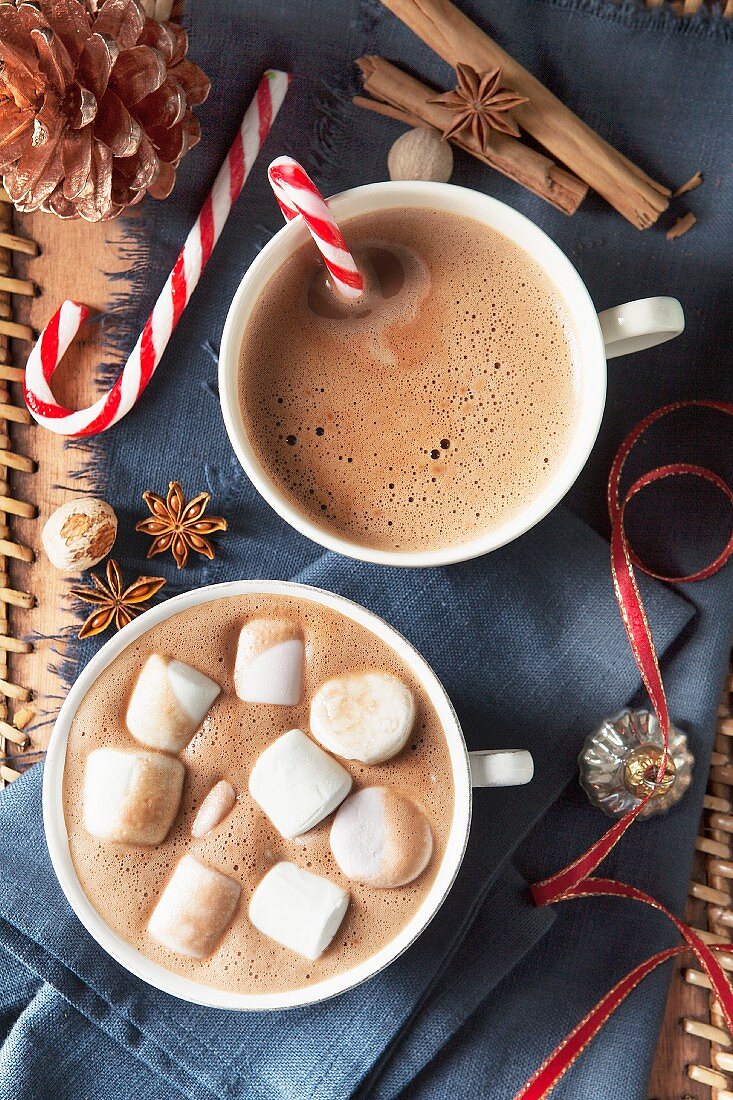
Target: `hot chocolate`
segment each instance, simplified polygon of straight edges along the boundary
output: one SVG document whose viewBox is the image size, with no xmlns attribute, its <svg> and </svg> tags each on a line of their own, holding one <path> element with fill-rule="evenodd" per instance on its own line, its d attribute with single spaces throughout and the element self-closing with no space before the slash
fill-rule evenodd
<svg viewBox="0 0 733 1100">
<path fill-rule="evenodd" d="M 71 856 L 82 888 L 107 925 L 140 951 L 169 970 L 215 988 L 242 993 L 268 993 L 300 988 L 349 970 L 387 945 L 417 911 L 440 867 L 451 826 L 454 800 L 449 751 L 442 725 L 426 691 L 388 644 L 346 616 L 306 598 L 250 594 L 214 600 L 168 618 L 134 641 L 103 671 L 76 711 L 69 733 L 63 784 L 63 803 Z"/>
<path fill-rule="evenodd" d="M 431 550 L 464 543 L 504 523 L 534 499 L 551 480 L 565 454 L 577 417 L 576 336 L 569 310 L 539 265 L 515 243 L 483 223 L 458 215 L 413 208 L 388 210 L 352 218 L 341 226 L 368 285 L 363 299 L 351 304 L 334 295 L 312 241 L 304 245 L 269 279 L 247 323 L 240 354 L 239 399 L 246 433 L 258 459 L 290 504 L 325 530 L 366 547 L 395 551 Z"/>
</svg>

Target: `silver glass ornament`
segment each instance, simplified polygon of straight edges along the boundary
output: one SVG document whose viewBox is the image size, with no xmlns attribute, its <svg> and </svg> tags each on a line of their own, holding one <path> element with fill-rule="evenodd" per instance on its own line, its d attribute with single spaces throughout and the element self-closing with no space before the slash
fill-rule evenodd
<svg viewBox="0 0 733 1100">
<path fill-rule="evenodd" d="M 686 734 L 674 727 L 670 728 L 669 753 L 664 777 L 657 783 L 657 776 L 663 753 L 663 739 L 660 725 L 656 715 L 645 710 L 631 710 L 627 708 L 605 721 L 587 737 L 579 757 L 580 782 L 591 803 L 612 817 L 619 817 L 636 806 L 651 792 L 653 796 L 639 816 L 644 818 L 667 810 L 681 799 L 691 782 L 694 759 L 689 750 Z"/>
</svg>

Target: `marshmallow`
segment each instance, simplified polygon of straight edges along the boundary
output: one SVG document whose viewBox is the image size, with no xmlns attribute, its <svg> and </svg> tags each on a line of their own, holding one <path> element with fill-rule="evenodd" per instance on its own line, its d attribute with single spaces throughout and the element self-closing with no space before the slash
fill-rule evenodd
<svg viewBox="0 0 733 1100">
<path fill-rule="evenodd" d="M 213 680 L 182 662 L 169 659 L 158 654 L 151 654 L 143 664 L 129 702 L 125 723 L 129 731 L 138 741 L 153 748 L 175 753 L 185 748 L 222 689 Z"/>
<path fill-rule="evenodd" d="M 329 945 L 341 924 L 349 903 L 349 893 L 328 879 L 299 868 L 292 863 L 283 861 L 272 867 L 259 883 L 252 896 L 249 907 L 249 920 L 264 935 L 310 960 L 316 960 Z"/>
<path fill-rule="evenodd" d="M 301 702 L 304 654 L 304 642 L 299 626 L 287 620 L 273 619 L 254 619 L 245 624 L 240 633 L 235 663 L 234 680 L 236 694 L 244 702 L 295 706 Z"/>
<path fill-rule="evenodd" d="M 192 826 L 191 831 L 193 837 L 200 838 L 217 827 L 230 812 L 236 803 L 236 793 L 232 785 L 227 780 L 221 780 L 213 786 L 202 802 Z"/>
<path fill-rule="evenodd" d="M 352 783 L 351 776 L 340 764 L 315 744 L 300 729 L 293 729 L 281 736 L 259 755 L 250 774 L 249 789 L 251 795 L 283 837 L 290 839 L 309 830 L 336 808 L 348 794 Z"/>
<path fill-rule="evenodd" d="M 161 843 L 169 831 L 179 807 L 186 767 L 178 760 L 158 753 L 142 751 L 127 752 L 110 748 L 100 748 L 89 753 L 86 761 L 83 791 L 84 824 L 88 832 L 101 840 L 133 844 L 155 845 Z"/>
<path fill-rule="evenodd" d="M 352 794 L 344 801 L 334 818 L 330 834 L 331 850 L 338 866 L 347 877 L 364 884 L 376 887 L 396 887 L 405 885 L 418 877 L 426 867 L 432 855 L 433 843 L 430 826 L 424 813 L 406 797 L 388 787 L 367 787 Z"/>
<path fill-rule="evenodd" d="M 148 931 L 151 936 L 173 952 L 193 958 L 203 958 L 213 953 L 233 915 L 241 893 L 241 887 L 238 882 L 191 855 L 184 855 L 179 861 L 149 920 Z"/>
<path fill-rule="evenodd" d="M 414 723 L 415 705 L 411 690 L 398 679 L 389 673 L 373 672 L 351 672 L 324 682 L 314 695 L 311 703 L 310 720 L 311 734 L 329 751 L 346 759 L 372 764 L 384 762 L 399 753 L 409 738 Z"/>
</svg>

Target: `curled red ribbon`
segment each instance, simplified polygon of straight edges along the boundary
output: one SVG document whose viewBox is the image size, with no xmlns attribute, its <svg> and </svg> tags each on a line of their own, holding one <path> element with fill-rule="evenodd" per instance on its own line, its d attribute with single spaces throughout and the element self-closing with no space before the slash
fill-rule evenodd
<svg viewBox="0 0 733 1100">
<path fill-rule="evenodd" d="M 615 823 L 577 860 L 548 878 L 533 885 L 532 894 L 536 905 L 545 905 L 580 897 L 613 896 L 641 902 L 662 912 L 677 928 L 685 943 L 654 955 L 639 965 L 609 991 L 555 1049 L 515 1095 L 514 1100 L 544 1100 L 631 991 L 661 963 L 691 949 L 710 981 L 729 1031 L 733 1036 L 733 989 L 716 955 L 720 950 L 733 950 L 730 945 L 710 945 L 654 898 L 629 884 L 590 876 L 625 833 L 652 797 L 652 793 Z M 631 549 L 625 530 L 625 510 L 630 501 L 647 486 L 668 477 L 691 476 L 706 480 L 721 491 L 733 507 L 733 490 L 720 476 L 703 466 L 681 463 L 658 467 L 636 479 L 622 498 L 620 490 L 621 475 L 630 452 L 649 427 L 664 416 L 681 409 L 701 406 L 733 416 L 733 404 L 708 400 L 676 402 L 659 408 L 640 421 L 623 440 L 612 463 L 608 484 L 608 510 L 612 526 L 611 543 L 611 570 L 616 598 L 633 654 L 662 731 L 665 749 L 656 780 L 661 780 L 665 772 L 670 724 L 667 701 L 653 639 L 634 571 L 635 567 L 660 580 L 677 583 L 703 580 L 718 571 L 733 554 L 733 530 L 722 552 L 705 567 L 687 576 L 674 577 L 656 573 L 642 562 Z"/>
</svg>

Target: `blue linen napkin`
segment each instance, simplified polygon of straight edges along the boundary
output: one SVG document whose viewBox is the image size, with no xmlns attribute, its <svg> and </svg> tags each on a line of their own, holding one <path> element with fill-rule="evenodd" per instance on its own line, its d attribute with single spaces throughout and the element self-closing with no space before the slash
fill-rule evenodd
<svg viewBox="0 0 733 1100">
<path fill-rule="evenodd" d="M 466 1096 L 511 1097 L 518 1083 L 527 1079 L 542 1059 L 536 1040 L 541 1033 L 546 1055 L 612 985 L 644 958 L 678 941 L 668 921 L 645 906 L 608 899 L 567 902 L 555 908 L 556 920 L 550 932 L 485 999 L 466 1027 L 446 1044 L 428 1071 L 413 1080 L 400 1075 L 400 1047 L 395 1053 L 378 1094 L 380 1098 L 395 1097 L 410 1082 L 403 1096 L 423 1100 L 440 1100 L 460 1085 Z M 728 577 L 710 581 L 695 618 L 667 653 L 662 669 L 672 713 L 688 734 L 699 764 L 691 801 L 668 814 L 645 822 L 612 853 L 598 873 L 638 885 L 681 915 L 694 853 L 691 837 L 699 817 L 707 770 L 703 762 L 717 725 L 717 698 L 731 641 L 731 595 Z M 577 1060 L 555 1095 L 569 1098 L 601 1097 L 605 1100 L 647 1100 L 646 1084 L 669 977 L 666 967 L 652 975 L 625 1003 L 582 1059 Z M 514 863 L 531 882 L 573 860 L 598 834 L 598 818 L 575 781 L 519 846 Z"/>
<path fill-rule="evenodd" d="M 570 514 L 557 511 L 515 545 L 487 558 L 444 569 L 414 571 L 406 588 L 402 569 L 367 570 L 326 553 L 294 579 L 332 589 L 368 605 L 394 623 L 426 654 L 448 687 L 472 747 L 527 744 L 535 754 L 538 776 L 528 788 L 476 792 L 470 844 L 459 877 L 444 906 L 417 944 L 387 971 L 335 1001 L 285 1013 L 238 1015 L 190 1006 L 153 991 L 109 961 L 76 921 L 61 895 L 46 854 L 39 812 L 40 767 L 13 786 L 0 802 L 0 946 L 63 995 L 82 1014 L 77 1026 L 86 1033 L 83 1017 L 127 1047 L 128 1053 L 188 1096 L 281 1097 L 288 1100 L 309 1096 L 341 1100 L 388 1066 L 393 1045 L 402 1038 L 398 1070 L 409 1079 L 432 1058 L 489 991 L 549 927 L 551 914 L 531 908 L 522 879 L 512 870 L 497 875 L 538 816 L 555 800 L 574 771 L 579 738 L 605 713 L 637 690 L 638 674 L 624 647 L 623 630 L 609 585 L 606 542 Z M 690 604 L 648 580 L 643 584 L 662 650 L 674 642 L 691 618 Z M 73 1096 L 85 1069 L 73 1055 L 73 1072 L 57 1064 L 58 1096 Z M 37 1057 L 27 1072 L 44 1073 Z"/>
<path fill-rule="evenodd" d="M 139 270 L 139 301 L 125 300 L 106 326 L 127 353 L 220 164 L 263 67 L 280 66 L 296 75 L 282 114 L 149 390 L 133 415 L 83 450 L 122 521 L 116 553 L 129 576 L 151 571 L 143 559 L 148 540 L 131 532 L 143 512 L 139 493 L 178 477 L 189 494 L 207 486 L 230 525 L 213 563 L 192 563 L 182 575 L 159 557 L 153 571 L 169 578 L 164 594 L 229 577 L 290 577 L 342 591 L 388 617 L 423 650 L 452 694 L 471 746 L 528 744 L 537 755 L 537 780 L 521 792 L 476 792 L 474 825 L 464 868 L 446 905 L 418 944 L 384 974 L 325 1007 L 274 1016 L 237 1016 L 185 1006 L 151 991 L 105 958 L 76 921 L 56 886 L 41 837 L 38 770 L 0 797 L 0 949 L 5 981 L 0 1008 L 7 1037 L 0 1051 L 0 1098 L 46 1097 L 51 1064 L 54 1097 L 143 1096 L 341 1098 L 357 1093 L 507 1097 L 559 1038 L 633 961 L 672 940 L 669 930 L 644 911 L 562 906 L 548 935 L 550 914 L 528 908 L 521 880 L 507 864 L 514 851 L 527 880 L 556 868 L 600 834 L 604 820 L 584 805 L 573 780 L 578 747 L 587 728 L 638 692 L 638 681 L 610 589 L 602 488 L 613 448 L 632 422 L 663 399 L 731 392 L 709 347 L 729 348 L 732 328 L 720 276 L 730 268 L 732 136 L 727 126 L 733 91 L 725 80 L 732 36 L 720 21 L 680 23 L 665 15 L 584 0 L 471 0 L 465 8 L 588 120 L 659 177 L 666 167 L 677 182 L 702 165 L 710 184 L 689 199 L 702 216 L 693 234 L 670 246 L 659 233 L 639 234 L 592 196 L 571 220 L 467 158 L 458 157 L 454 180 L 492 193 L 530 214 L 566 249 L 602 307 L 646 293 L 677 292 L 688 310 L 688 332 L 674 344 L 611 366 L 608 409 L 598 447 L 568 502 L 600 535 L 562 508 L 520 541 L 480 561 L 426 573 L 367 568 L 322 552 L 282 524 L 243 477 L 223 434 L 216 390 L 216 349 L 228 303 L 248 263 L 281 222 L 264 176 L 268 158 L 285 151 L 300 158 L 326 193 L 385 176 L 386 151 L 401 128 L 350 107 L 352 59 L 365 52 L 383 53 L 445 88 L 451 79 L 445 67 L 374 0 L 298 0 L 288 5 L 214 0 L 189 10 L 192 55 L 213 77 L 212 97 L 200 111 L 205 138 L 183 163 L 174 200 L 143 206 L 135 223 L 148 248 Z M 610 867 L 682 909 L 730 629 L 731 572 L 681 595 L 645 581 L 644 595 L 672 691 L 673 714 L 690 733 L 699 764 L 694 789 L 665 821 L 638 826 Z M 660 973 L 630 1004 L 557 1090 L 560 1097 L 641 1097 L 667 977 Z M 643 448 L 644 463 L 687 457 L 677 421 Z M 666 540 L 660 496 L 646 504 L 647 525 L 633 525 L 639 546 L 652 551 L 655 532 Z M 675 498 L 676 512 L 697 521 L 684 551 L 700 555 L 705 541 L 696 498 Z M 721 466 L 713 433 L 706 437 L 690 422 L 691 449 Z M 669 103 L 681 71 L 689 75 L 687 95 Z M 85 644 L 71 655 L 83 663 L 95 648 Z M 612 1072 L 623 1042 L 623 1071 Z"/>
</svg>

